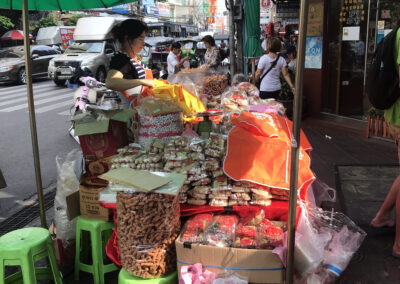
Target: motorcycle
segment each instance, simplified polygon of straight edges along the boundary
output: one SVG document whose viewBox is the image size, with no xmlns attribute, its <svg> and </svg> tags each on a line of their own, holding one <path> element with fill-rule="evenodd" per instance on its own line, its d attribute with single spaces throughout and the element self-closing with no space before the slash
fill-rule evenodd
<svg viewBox="0 0 400 284">
<path fill-rule="evenodd" d="M 74 85 L 78 84 L 79 86 L 74 93 L 74 102 L 70 110 L 72 118 L 79 114 L 88 112 L 92 110 L 107 110 L 118 109 L 121 102 L 119 95 L 114 91 L 110 90 L 105 87 L 105 84 L 96 80 L 90 70 L 87 69 L 83 70 L 79 67 L 78 67 L 69 81 Z M 74 135 L 74 125 L 73 122 L 69 130 L 70 135 L 79 143 L 79 140 Z"/>
</svg>

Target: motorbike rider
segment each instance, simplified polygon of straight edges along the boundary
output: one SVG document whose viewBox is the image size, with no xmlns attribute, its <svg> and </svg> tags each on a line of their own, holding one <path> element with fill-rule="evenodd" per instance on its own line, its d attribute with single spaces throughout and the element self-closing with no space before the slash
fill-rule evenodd
<svg viewBox="0 0 400 284">
<path fill-rule="evenodd" d="M 139 54 L 145 45 L 145 39 L 148 28 L 147 24 L 139 20 L 133 19 L 129 19 L 124 21 L 114 28 L 114 38 L 120 43 L 121 47 L 120 51 L 116 52 L 112 58 L 110 64 L 110 69 L 107 75 L 106 82 L 106 87 L 113 90 L 121 92 L 124 96 L 127 99 L 135 105 L 137 104 L 136 99 L 138 95 L 144 95 L 146 92 L 146 88 L 150 88 L 155 86 L 152 71 L 149 69 L 138 59 L 137 54 Z"/>
</svg>

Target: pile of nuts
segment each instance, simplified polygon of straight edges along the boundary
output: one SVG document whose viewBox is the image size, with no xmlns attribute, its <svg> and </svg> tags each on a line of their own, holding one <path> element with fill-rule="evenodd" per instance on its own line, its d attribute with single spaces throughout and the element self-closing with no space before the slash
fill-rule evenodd
<svg viewBox="0 0 400 284">
<path fill-rule="evenodd" d="M 126 271 L 136 276 L 144 278 L 151 278 L 163 276 L 175 270 L 176 262 L 175 240 L 179 234 L 180 228 L 180 223 L 179 204 L 176 196 L 154 193 L 131 193 L 117 192 L 117 199 L 118 237 L 118 244 L 120 251 L 122 265 Z"/>
<path fill-rule="evenodd" d="M 224 75 L 219 75 L 218 74 L 214 75 L 205 77 L 204 82 L 204 87 L 203 91 L 207 96 L 207 108 L 210 109 L 214 108 L 221 103 L 221 96 L 223 92 L 224 92 L 228 85 L 228 81 L 226 76 Z"/>
</svg>

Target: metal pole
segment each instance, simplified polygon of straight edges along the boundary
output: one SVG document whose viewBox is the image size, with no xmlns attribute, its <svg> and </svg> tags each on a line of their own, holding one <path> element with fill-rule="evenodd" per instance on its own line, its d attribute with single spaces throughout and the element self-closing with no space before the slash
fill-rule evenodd
<svg viewBox="0 0 400 284">
<path fill-rule="evenodd" d="M 377 34 L 378 30 L 377 27 L 379 16 L 379 12 L 380 0 L 377 0 L 376 13 L 375 30 L 374 48 L 374 52 L 375 52 L 377 44 Z"/>
<path fill-rule="evenodd" d="M 364 87 L 363 94 L 365 97 L 366 89 L 367 71 L 368 53 L 369 34 L 369 32 L 370 26 L 369 28 L 370 22 L 370 10 L 371 0 L 369 0 L 368 3 L 368 11 L 367 28 L 366 36 L 365 49 L 365 53 L 364 70 Z"/>
<path fill-rule="evenodd" d="M 235 32 L 234 27 L 234 4 L 233 0 L 229 0 L 229 9 L 230 7 L 229 13 L 230 11 L 229 18 L 229 37 L 230 61 L 230 71 L 231 77 L 233 77 L 235 73 L 235 51 L 234 36 Z"/>
<path fill-rule="evenodd" d="M 31 64 L 29 32 L 29 19 L 28 0 L 22 0 L 22 17 L 23 21 L 24 41 L 25 68 L 26 75 L 27 94 L 30 124 L 31 136 L 35 169 L 35 174 L 37 191 L 39 203 L 41 224 L 43 228 L 47 228 L 44 205 L 42 182 L 41 176 L 40 159 L 38 145 L 37 133 L 36 124 L 34 104 L 33 94 L 32 79 Z"/>
<path fill-rule="evenodd" d="M 286 276 L 286 283 L 290 284 L 293 283 L 294 259 L 294 253 L 296 222 L 297 195 L 298 177 L 298 167 L 300 143 L 300 132 L 302 104 L 303 82 L 305 56 L 307 24 L 308 18 L 308 0 L 301 0 L 300 12 L 299 31 L 298 53 L 297 62 L 297 68 L 295 85 L 296 87 L 296 94 L 294 97 L 293 134 L 292 149 L 291 153 L 290 182 L 289 216 L 288 225 L 288 241 L 287 245 L 288 249 L 287 257 Z"/>
</svg>

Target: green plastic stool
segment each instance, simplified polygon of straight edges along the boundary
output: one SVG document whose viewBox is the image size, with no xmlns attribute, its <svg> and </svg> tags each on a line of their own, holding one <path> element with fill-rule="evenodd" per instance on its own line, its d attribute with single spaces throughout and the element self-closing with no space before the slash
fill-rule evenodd
<svg viewBox="0 0 400 284">
<path fill-rule="evenodd" d="M 77 221 L 76 234 L 76 250 L 74 274 L 75 280 L 79 280 L 79 275 L 80 271 L 92 273 L 95 284 L 104 284 L 104 275 L 106 273 L 118 270 L 118 269 L 113 263 L 105 265 L 103 261 L 103 250 L 112 233 L 112 229 L 114 228 L 114 222 L 109 222 L 97 220 L 87 219 L 79 216 Z M 90 245 L 87 233 L 89 233 L 91 238 L 92 258 L 92 265 L 88 265 L 89 249 Z M 86 264 L 81 262 L 81 252 Z M 102 233 L 104 233 L 104 238 L 102 238 Z"/>
<path fill-rule="evenodd" d="M 169 274 L 163 277 L 150 279 L 145 279 L 138 277 L 136 277 L 129 273 L 123 269 L 121 269 L 118 278 L 118 284 L 170 284 L 174 284 L 178 283 L 178 275 L 176 271 Z"/>
<path fill-rule="evenodd" d="M 43 228 L 31 227 L 33 228 L 24 228 L 10 232 L 0 237 L 0 284 L 9 283 L 22 283 L 26 284 L 37 283 L 37 280 L 52 280 L 57 284 L 62 284 L 62 278 L 57 265 L 55 256 L 49 231 Z M 21 271 L 10 276 L 5 279 L 5 266 L 21 266 Z M 35 262 L 47 256 L 49 259 L 50 267 L 35 268 Z"/>
</svg>

